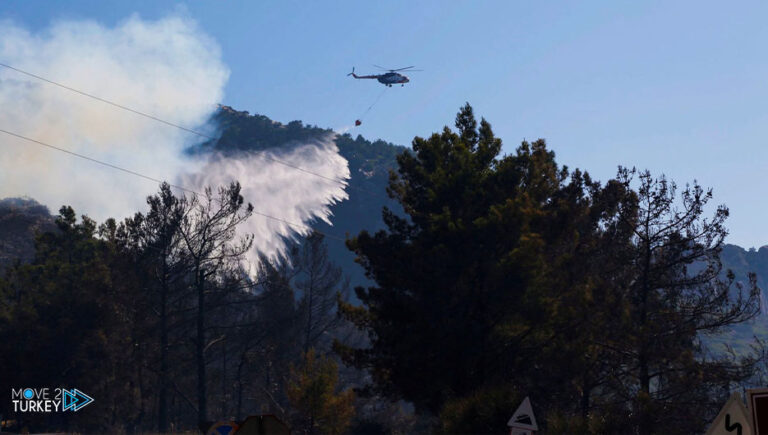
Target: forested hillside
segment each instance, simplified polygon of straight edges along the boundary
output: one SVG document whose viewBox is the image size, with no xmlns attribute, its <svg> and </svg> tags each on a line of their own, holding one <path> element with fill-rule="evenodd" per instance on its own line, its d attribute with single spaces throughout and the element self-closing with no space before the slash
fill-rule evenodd
<svg viewBox="0 0 768 435">
<path fill-rule="evenodd" d="M 348 192 L 350 198 L 332 206 L 332 227 L 320 220 L 312 225 L 319 231 L 344 238 L 348 234 L 355 234 L 364 229 L 374 230 L 382 228 L 381 207 L 385 205 L 399 211 L 400 205 L 388 198 L 386 193 L 389 171 L 396 166 L 395 157 L 405 148 L 380 140 L 371 142 L 359 135 L 353 138 L 349 133 L 335 137 L 341 155 L 349 162 L 350 176 Z M 334 134 L 332 130 L 304 124 L 300 121 L 294 121 L 284 124 L 274 121 L 263 115 L 251 114 L 222 105 L 211 121 L 219 127 L 220 135 L 218 141 L 205 143 L 189 152 L 204 152 L 212 150 L 228 153 L 288 146 L 292 144 L 320 140 Z M 0 267 L 14 259 L 29 260 L 33 253 L 33 234 L 35 230 L 54 228 L 48 209 L 29 198 L 23 199 L 15 198 L 0 201 Z M 328 243 L 329 254 L 332 260 L 341 266 L 353 285 L 367 284 L 363 269 L 353 261 L 355 257 L 342 242 L 333 240 Z"/>
<path fill-rule="evenodd" d="M 725 336 L 718 339 L 721 343 L 726 343 L 740 353 L 748 352 L 756 336 L 762 339 L 768 336 L 768 326 L 765 321 L 768 317 L 768 306 L 766 298 L 766 291 L 768 291 L 768 246 L 763 246 L 758 249 L 753 248 L 747 249 L 734 245 L 728 244 L 723 247 L 721 258 L 724 269 L 733 271 L 736 280 L 742 283 L 749 283 L 750 275 L 754 273 L 757 285 L 761 290 L 761 315 L 752 321 L 737 326 Z"/>
<path fill-rule="evenodd" d="M 333 205 L 333 227 L 319 221 L 314 225 L 320 231 L 341 236 L 358 234 L 362 229 L 375 230 L 382 228 L 381 207 L 386 206 L 399 211 L 400 205 L 388 197 L 385 190 L 388 180 L 389 170 L 396 167 L 395 157 L 406 148 L 380 140 L 371 142 L 359 135 L 354 138 L 348 133 L 336 137 L 336 143 L 342 156 L 348 160 L 351 176 L 348 200 Z M 304 124 L 299 120 L 283 124 L 272 120 L 266 116 L 236 110 L 223 105 L 212 120 L 219 128 L 220 134 L 219 141 L 202 144 L 200 149 L 233 152 L 245 150 L 260 150 L 299 141 L 313 141 L 333 133 L 332 130 Z M 37 203 L 31 198 L 7 198 L 0 200 L 0 267 L 15 259 L 28 260 L 33 254 L 33 235 L 35 231 L 54 229 L 53 220 L 47 208 Z M 758 286 L 762 289 L 768 289 L 768 246 L 749 250 L 733 245 L 724 245 L 722 256 L 724 269 L 732 269 L 739 279 L 745 280 L 749 272 L 756 273 Z M 354 255 L 342 243 L 330 242 L 328 248 L 330 257 L 350 276 L 353 284 L 368 283 L 361 267 L 354 262 Z"/>
<path fill-rule="evenodd" d="M 753 248 L 747 249 L 734 245 L 728 244 L 723 247 L 721 258 L 725 267 L 732 270 L 736 275 L 737 279 L 746 280 L 749 273 L 753 272 L 757 274 L 757 284 L 762 289 L 768 289 L 768 246 L 763 246 L 758 249 Z M 763 303 L 763 312 L 765 313 L 768 307 Z"/>
<path fill-rule="evenodd" d="M 276 414 L 299 432 L 305 429 L 336 434 L 349 426 L 353 432 L 409 431 L 416 419 L 399 405 L 376 395 L 356 397 L 353 388 L 365 386 L 365 372 L 342 366 L 331 349 L 332 342 L 364 344 L 365 338 L 337 315 L 337 302 L 351 297 L 349 278 L 358 285 L 366 279 L 343 242 L 312 234 L 289 249 L 285 264 L 262 260 L 256 282 L 240 272 L 237 266 L 250 246 L 249 238 L 236 239 L 233 230 L 251 216 L 250 198 L 239 196 L 239 186 L 229 186 L 214 198 L 175 198 L 167 185 L 148 200 L 148 208 L 129 218 L 96 222 L 82 215 L 88 212 L 64 207 L 53 212 L 30 198 L 10 198 L 0 201 L 0 355 L 0 372 L 15 374 L 0 380 L 3 390 L 21 384 L 74 385 L 98 399 L 87 411 L 67 420 L 44 414 L 21 422 L 10 409 L 0 404 L 0 414 L 20 425 L 10 428 L 21 430 L 25 425 L 35 432 L 53 429 L 108 433 L 190 429 L 211 419 L 240 418 L 262 412 Z M 335 141 L 351 167 L 350 198 L 333 206 L 333 226 L 317 223 L 322 232 L 341 236 L 380 226 L 388 173 L 402 147 L 342 135 Z M 333 132 L 295 122 L 285 125 L 223 107 L 213 120 L 221 125 L 221 140 L 188 151 L 192 153 L 215 150 L 226 154 L 324 140 Z"/>
<path fill-rule="evenodd" d="M 356 234 L 364 229 L 375 230 L 382 228 L 381 209 L 383 205 L 399 212 L 400 205 L 388 197 L 386 191 L 390 170 L 396 167 L 395 157 L 406 148 L 380 140 L 370 141 L 359 135 L 353 138 L 349 133 L 337 136 L 335 141 L 340 153 L 349 162 L 350 176 L 348 192 L 350 198 L 331 207 L 333 214 L 332 227 L 323 222 L 318 222 L 313 226 L 320 231 L 342 237 Z M 203 144 L 201 149 L 233 152 L 287 146 L 292 143 L 319 140 L 334 134 L 332 130 L 306 125 L 299 121 L 294 121 L 284 124 L 274 121 L 263 115 L 254 115 L 223 106 L 212 119 L 221 131 L 219 141 Z M 367 283 L 363 269 L 353 261 L 355 256 L 339 241 L 328 241 L 329 256 L 341 266 L 354 285 Z"/>
<path fill-rule="evenodd" d="M 34 237 L 36 233 L 54 230 L 53 220 L 48 209 L 30 198 L 6 198 L 0 200 L 0 272 L 16 260 L 24 262 L 31 260 L 34 254 Z"/>
<path fill-rule="evenodd" d="M 255 213 L 237 182 L 204 196 L 177 196 L 167 183 L 147 199 L 146 207 L 127 219 L 97 222 L 64 205 L 54 217 L 32 199 L 8 199 L 0 202 L 0 238 L 5 269 L 0 279 L 0 370 L 15 377 L 0 379 L 4 391 L 18 385 L 74 385 L 99 399 L 84 412 L 66 418 L 45 414 L 31 419 L 34 430 L 143 433 L 186 430 L 218 420 L 260 413 L 276 414 L 299 433 L 508 433 L 504 424 L 523 397 L 531 398 L 544 433 L 700 433 L 732 390 L 763 384 L 768 377 L 768 352 L 761 327 L 759 286 L 768 281 L 768 248 L 748 251 L 726 244 L 728 208 L 720 207 L 707 215 L 712 194 L 694 182 L 680 190 L 662 175 L 620 168 L 615 178 L 603 182 L 559 164 L 544 140 L 522 143 L 508 155 L 487 121 L 477 120 L 469 103 L 456 116 L 454 128 L 413 140 L 413 150 L 342 134 L 335 140 L 351 171 L 350 199 L 333 206 L 333 226 L 317 225 L 324 233 L 349 236 L 346 245 L 315 232 L 290 248 L 286 262 L 262 258 L 256 275 L 241 268 L 254 239 L 235 231 Z M 295 121 L 285 125 L 222 106 L 215 116 L 222 137 L 189 151 L 235 153 L 325 140 L 333 132 Z M 364 283 L 363 268 L 371 279 L 352 296 L 345 275 Z M 727 353 L 711 344 L 729 344 L 738 354 Z M 759 331 L 764 342 L 750 340 Z M 385 187 L 396 200 L 385 198 Z"/>
</svg>

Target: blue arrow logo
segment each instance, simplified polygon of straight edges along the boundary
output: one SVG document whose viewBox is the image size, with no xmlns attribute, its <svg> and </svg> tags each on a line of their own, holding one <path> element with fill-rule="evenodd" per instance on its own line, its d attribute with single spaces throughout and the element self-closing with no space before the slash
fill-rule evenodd
<svg viewBox="0 0 768 435">
<path fill-rule="evenodd" d="M 65 411 L 70 410 L 77 411 L 86 406 L 94 401 L 94 399 L 86 394 L 75 388 L 71 390 L 62 389 L 62 398 L 63 404 L 62 410 Z"/>
</svg>

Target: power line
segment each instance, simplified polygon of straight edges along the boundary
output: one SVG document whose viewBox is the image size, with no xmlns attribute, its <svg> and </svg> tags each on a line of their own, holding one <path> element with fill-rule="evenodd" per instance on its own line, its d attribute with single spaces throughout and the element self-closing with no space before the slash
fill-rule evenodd
<svg viewBox="0 0 768 435">
<path fill-rule="evenodd" d="M 158 183 L 163 183 L 164 181 L 138 172 L 90 157 L 86 155 L 62 148 L 6 130 L 0 128 L 0 132 L 23 140 L 77 157 L 98 164 Z M 345 239 L 331 234 L 322 233 L 309 226 L 302 224 L 298 224 L 254 210 L 254 214 L 286 224 L 295 228 L 299 228 L 310 231 L 314 231 L 326 237 L 344 242 L 347 241 Z M 182 186 L 168 183 L 172 187 L 190 193 L 201 196 L 206 197 L 207 195 Z"/>
<path fill-rule="evenodd" d="M 130 112 L 167 125 L 210 140 L 217 141 L 216 137 L 173 123 L 144 112 L 122 105 L 60 83 L 4 63 L 0 63 L 1 66 L 25 75 L 82 95 Z M 368 193 L 374 193 L 350 184 L 343 180 L 326 176 L 297 166 L 279 159 L 276 159 L 262 153 L 255 153 L 269 161 L 283 165 L 290 168 L 334 182 L 341 183 Z"/>
</svg>

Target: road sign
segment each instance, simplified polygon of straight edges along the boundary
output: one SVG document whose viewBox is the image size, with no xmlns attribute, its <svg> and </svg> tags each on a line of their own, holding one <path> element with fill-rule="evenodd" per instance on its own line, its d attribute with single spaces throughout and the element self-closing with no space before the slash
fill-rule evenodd
<svg viewBox="0 0 768 435">
<path fill-rule="evenodd" d="M 215 423 L 206 431 L 206 435 L 232 435 L 236 433 L 238 429 L 238 425 L 234 422 L 230 421 L 221 421 Z"/>
<path fill-rule="evenodd" d="M 754 435 L 752 428 L 751 419 L 750 415 L 744 406 L 739 393 L 737 392 L 732 394 L 710 426 L 705 435 Z"/>
<path fill-rule="evenodd" d="M 526 397 L 518 408 L 508 422 L 508 427 L 510 427 L 513 434 L 520 433 L 527 433 L 525 431 L 535 431 L 539 429 L 533 412 L 529 397 Z M 523 430 L 523 432 L 519 431 Z"/>
<path fill-rule="evenodd" d="M 755 389 L 747 390 L 748 407 L 751 414 L 751 420 L 754 435 L 768 435 L 768 389 Z"/>
</svg>

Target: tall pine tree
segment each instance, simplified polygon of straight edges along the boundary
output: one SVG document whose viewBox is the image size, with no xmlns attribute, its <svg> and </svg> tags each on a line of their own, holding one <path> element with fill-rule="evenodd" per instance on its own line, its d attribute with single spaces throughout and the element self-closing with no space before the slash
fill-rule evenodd
<svg viewBox="0 0 768 435">
<path fill-rule="evenodd" d="M 551 397 L 560 394 L 564 402 L 574 401 L 572 357 L 578 346 L 564 336 L 578 320 L 572 304 L 588 302 L 590 272 L 586 266 L 568 276 L 558 271 L 567 265 L 573 272 L 599 244 L 595 239 L 606 214 L 616 210 L 616 195 L 607 195 L 587 174 L 558 166 L 543 140 L 522 144 L 514 154 L 499 158 L 502 144 L 484 119 L 478 125 L 469 104 L 456 116 L 456 132 L 447 129 L 426 139 L 414 138 L 413 151 L 398 156 L 398 173 L 392 174 L 388 192 L 402 205 L 408 217 L 402 217 L 385 208 L 383 215 L 387 228 L 372 235 L 364 231 L 348 243 L 377 286 L 355 291 L 363 306 L 341 305 L 343 315 L 369 334 L 370 348 L 360 349 L 336 346 L 347 362 L 370 369 L 379 388 L 385 393 L 412 401 L 421 410 L 437 416 L 445 404 L 488 389 L 493 396 L 495 385 L 504 384 L 519 390 Z"/>
</svg>

